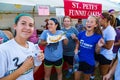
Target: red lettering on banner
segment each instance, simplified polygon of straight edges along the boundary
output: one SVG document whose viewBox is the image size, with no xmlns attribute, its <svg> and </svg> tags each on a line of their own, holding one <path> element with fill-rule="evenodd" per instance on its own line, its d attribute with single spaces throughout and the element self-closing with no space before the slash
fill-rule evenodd
<svg viewBox="0 0 120 80">
<path fill-rule="evenodd" d="M 98 15 L 102 13 L 102 5 L 101 4 L 93 3 L 80 2 L 78 1 L 64 0 L 64 6 L 65 14 L 66 16 L 70 16 L 72 18 L 86 18 L 90 15 Z"/>
</svg>

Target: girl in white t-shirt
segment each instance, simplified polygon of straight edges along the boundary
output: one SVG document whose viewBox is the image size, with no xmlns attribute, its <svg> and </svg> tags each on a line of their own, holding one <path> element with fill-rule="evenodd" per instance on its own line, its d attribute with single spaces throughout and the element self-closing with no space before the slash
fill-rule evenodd
<svg viewBox="0 0 120 80">
<path fill-rule="evenodd" d="M 112 51 L 113 47 L 116 34 L 115 30 L 114 29 L 110 24 L 111 21 L 113 20 L 111 16 L 109 16 L 111 15 L 105 12 L 101 14 L 100 17 L 100 23 L 103 28 L 103 36 L 105 43 L 105 44 L 101 49 L 99 57 L 100 68 L 100 72 L 102 76 L 103 76 L 108 73 L 108 71 L 110 68 L 111 63 L 114 57 L 114 55 Z"/>
<path fill-rule="evenodd" d="M 44 58 L 44 56 L 42 52 L 40 55 L 40 51 L 38 47 L 37 46 L 37 50 L 34 44 L 28 41 L 27 41 L 29 37 L 33 34 L 34 30 L 34 21 L 30 14 L 21 13 L 23 14 L 19 14 L 15 19 L 15 23 L 14 27 L 15 31 L 15 37 L 11 40 L 10 40 L 7 42 L 0 45 L 0 80 L 34 80 L 33 78 L 33 74 L 39 67 L 40 64 L 41 66 L 41 62 Z"/>
</svg>

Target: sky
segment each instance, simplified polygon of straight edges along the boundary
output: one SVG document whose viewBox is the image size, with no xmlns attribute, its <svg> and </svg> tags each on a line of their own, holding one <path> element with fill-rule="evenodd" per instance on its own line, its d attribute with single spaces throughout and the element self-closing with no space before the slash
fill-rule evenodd
<svg viewBox="0 0 120 80">
<path fill-rule="evenodd" d="M 120 3 L 120 0 L 109 0 L 117 3 Z"/>
</svg>

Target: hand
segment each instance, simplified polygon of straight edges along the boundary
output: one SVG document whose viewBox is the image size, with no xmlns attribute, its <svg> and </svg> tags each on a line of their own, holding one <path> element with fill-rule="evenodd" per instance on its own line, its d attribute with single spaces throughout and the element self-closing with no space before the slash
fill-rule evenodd
<svg viewBox="0 0 120 80">
<path fill-rule="evenodd" d="M 34 60 L 32 56 L 31 56 L 27 57 L 27 58 L 24 62 L 20 68 L 22 72 L 23 70 L 23 73 L 27 71 L 28 70 L 33 67 L 34 63 Z"/>
<path fill-rule="evenodd" d="M 75 34 L 73 34 L 75 33 L 71 34 L 71 38 L 74 39 L 76 39 L 77 38 Z"/>
<path fill-rule="evenodd" d="M 78 54 L 78 49 L 75 49 L 74 52 L 76 54 Z"/>
<path fill-rule="evenodd" d="M 41 51 L 38 55 L 38 57 L 37 55 L 38 60 L 43 61 L 44 59 L 44 54 L 42 50 Z"/>
<path fill-rule="evenodd" d="M 63 40 L 64 45 L 67 45 L 68 43 L 68 39 L 67 38 Z"/>
<path fill-rule="evenodd" d="M 104 76 L 103 75 L 103 80 L 112 80 L 112 78 L 110 74 L 109 73 L 107 74 Z"/>
<path fill-rule="evenodd" d="M 98 46 L 101 47 L 105 44 L 104 39 L 102 37 L 98 42 Z"/>
</svg>

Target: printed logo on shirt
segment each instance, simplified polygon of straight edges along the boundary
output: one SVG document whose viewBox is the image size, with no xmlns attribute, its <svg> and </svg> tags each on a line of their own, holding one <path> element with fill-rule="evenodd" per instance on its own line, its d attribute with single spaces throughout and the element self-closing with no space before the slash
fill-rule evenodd
<svg viewBox="0 0 120 80">
<path fill-rule="evenodd" d="M 14 70 L 7 71 L 4 76 L 7 76 L 14 72 L 16 72 L 14 71 L 18 69 L 12 69 Z M 23 75 L 27 74 L 31 72 L 33 68 L 30 69 L 24 73 L 21 75 Z"/>
<path fill-rule="evenodd" d="M 80 46 L 88 49 L 92 49 L 93 45 L 89 44 L 84 42 L 84 40 L 80 40 Z"/>
<path fill-rule="evenodd" d="M 14 70 L 16 70 L 20 67 L 22 67 L 20 66 L 24 63 L 23 62 L 19 64 L 18 65 L 19 59 L 20 58 L 16 57 L 13 59 L 14 65 L 14 66 L 17 68 L 6 72 L 4 76 L 10 75 L 12 73 L 16 71 Z M 30 68 L 29 70 L 22 74 L 23 75 L 27 74 L 31 72 L 33 68 Z"/>
<path fill-rule="evenodd" d="M 55 43 L 50 43 L 47 47 L 50 49 L 48 50 L 52 52 L 56 50 L 57 50 L 59 43 L 59 42 Z"/>
</svg>

